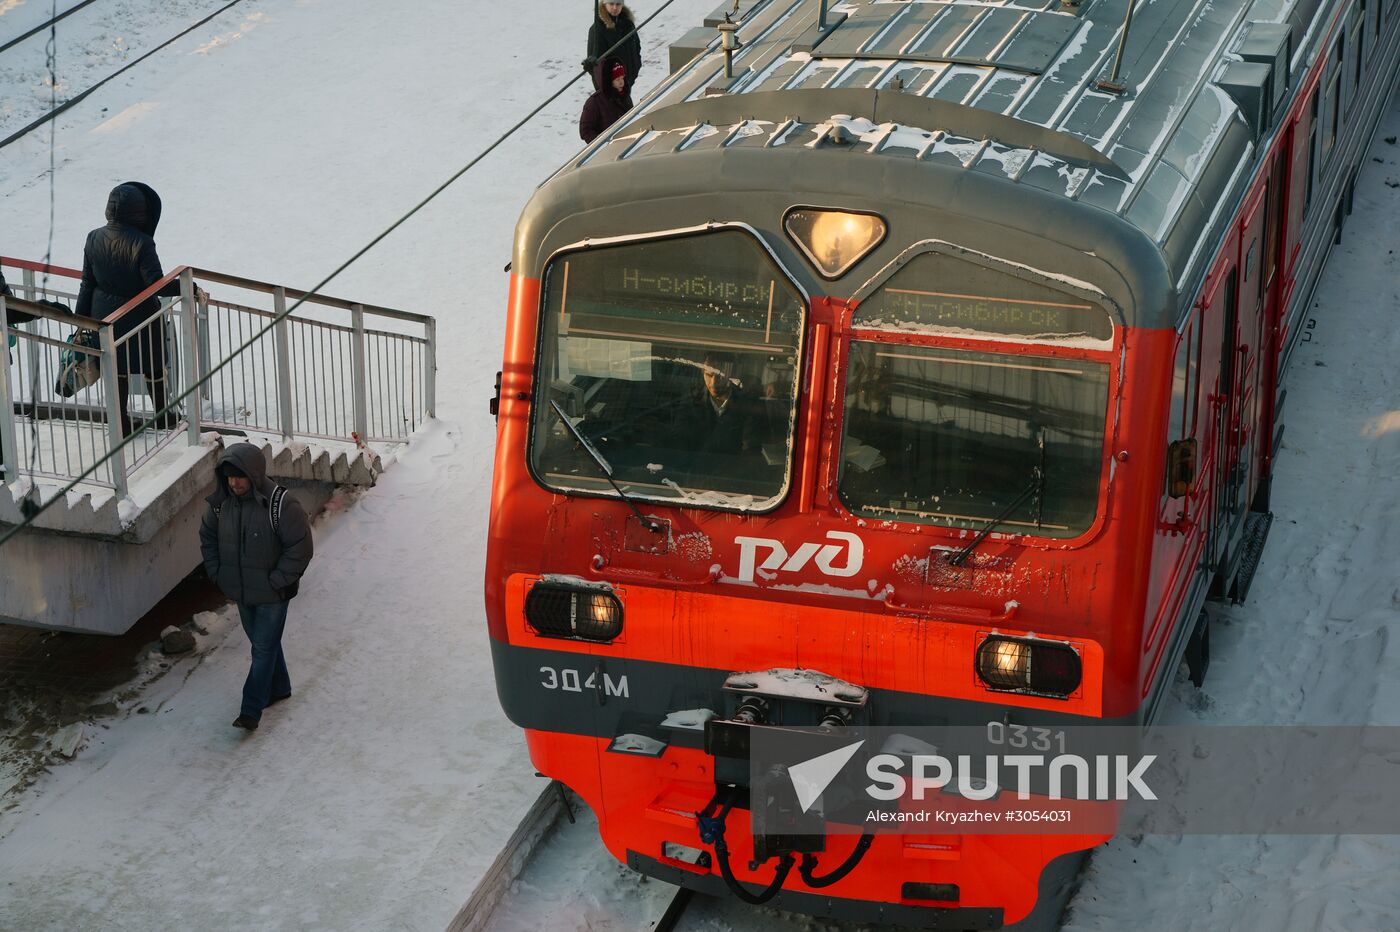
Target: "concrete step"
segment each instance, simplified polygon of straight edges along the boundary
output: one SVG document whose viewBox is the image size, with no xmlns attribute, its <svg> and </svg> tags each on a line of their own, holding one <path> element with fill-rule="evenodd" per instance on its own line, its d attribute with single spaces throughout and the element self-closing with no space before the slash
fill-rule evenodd
<svg viewBox="0 0 1400 932">
<path fill-rule="evenodd" d="M 38 533 L 23 533 L 7 543 L 0 564 L 0 622 L 89 633 L 122 634 L 199 564 L 198 526 L 206 508 L 204 499 L 214 488 L 214 467 L 226 444 L 243 440 L 206 432 L 199 446 L 182 449 L 170 464 L 133 483 L 130 498 L 119 501 L 110 489 L 74 491 L 42 513 L 31 527 Z M 285 443 L 256 442 L 267 462 L 269 479 L 288 488 L 309 513 L 315 514 L 338 486 L 372 487 L 385 466 L 379 456 L 368 449 L 337 449 L 299 442 Z M 22 502 L 26 493 L 54 497 L 62 485 L 32 487 L 25 481 L 0 486 L 0 529 L 23 521 Z"/>
</svg>

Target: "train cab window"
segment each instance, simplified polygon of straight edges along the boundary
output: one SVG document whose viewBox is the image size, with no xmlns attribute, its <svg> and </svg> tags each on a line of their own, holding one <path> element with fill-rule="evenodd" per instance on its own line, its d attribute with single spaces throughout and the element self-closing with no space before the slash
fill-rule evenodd
<svg viewBox="0 0 1400 932">
<path fill-rule="evenodd" d="M 1106 350 L 1112 346 L 1112 320 L 1101 307 L 1036 283 L 944 255 L 928 254 L 913 261 L 857 307 L 848 353 L 839 494 L 847 507 L 857 515 L 962 528 L 979 528 L 1019 502 L 1002 522 L 1001 528 L 1043 537 L 1068 538 L 1087 532 L 1096 514 L 1103 461 L 1109 378 L 1108 353 L 1102 360 L 1052 356 L 1044 348 L 1057 342 Z M 1023 345 L 1023 350 L 982 351 L 909 342 L 908 333 L 966 338 L 974 334 Z"/>
<path fill-rule="evenodd" d="M 979 527 L 1020 499 L 1020 505 L 1003 521 L 1004 528 L 1043 537 L 1070 538 L 1088 531 L 1096 512 L 1102 461 L 1109 369 L 1107 363 L 860 341 L 850 346 L 840 493 L 847 506 L 858 515 L 968 528 Z"/>
<path fill-rule="evenodd" d="M 1171 408 L 1168 429 L 1168 442 L 1187 438 L 1192 430 L 1193 394 L 1195 383 L 1195 358 L 1193 351 L 1194 324 L 1188 324 L 1180 337 L 1173 370 Z"/>
<path fill-rule="evenodd" d="M 593 248 L 557 256 L 545 272 L 530 459 L 535 476 L 550 489 L 614 496 L 613 482 L 629 497 L 730 509 L 767 510 L 777 506 L 787 489 L 798 385 L 797 374 L 805 302 L 754 236 L 738 230 L 722 230 L 698 235 Z"/>
<path fill-rule="evenodd" d="M 1172 375 L 1172 389 L 1166 441 L 1169 449 L 1176 442 L 1190 439 L 1195 436 L 1199 386 L 1198 374 L 1200 355 L 1201 324 L 1198 319 L 1187 322 L 1179 338 Z M 1170 496 L 1172 476 L 1168 474 L 1163 489 L 1163 496 Z"/>
</svg>

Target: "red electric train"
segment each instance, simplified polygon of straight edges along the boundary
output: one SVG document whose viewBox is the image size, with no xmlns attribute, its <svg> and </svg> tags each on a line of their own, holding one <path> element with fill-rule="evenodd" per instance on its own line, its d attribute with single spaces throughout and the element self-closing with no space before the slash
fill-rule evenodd
<svg viewBox="0 0 1400 932">
<path fill-rule="evenodd" d="M 703 28 L 672 47 L 673 74 L 538 190 L 517 226 L 499 413 L 485 599 L 499 694 L 541 773 L 565 782 L 595 810 L 608 850 L 640 871 L 700 890 L 768 895 L 779 907 L 938 929 L 1054 923 L 1066 881 L 1101 835 L 876 835 L 850 871 L 824 886 L 755 854 L 743 793 L 728 814 L 727 878 L 696 816 L 737 779 L 705 737 L 720 722 L 986 725 L 1147 724 L 1184 663 L 1198 686 L 1209 662 L 1208 598 L 1243 599 L 1268 530 L 1270 477 L 1287 413 L 1282 379 L 1400 62 L 1396 0 L 1213 0 L 988 2 L 764 0 L 743 4 L 737 51 Z M 827 676 L 850 686 L 846 700 L 818 702 L 789 685 Z M 851 847 L 838 839 L 816 861 L 828 873 Z"/>
</svg>

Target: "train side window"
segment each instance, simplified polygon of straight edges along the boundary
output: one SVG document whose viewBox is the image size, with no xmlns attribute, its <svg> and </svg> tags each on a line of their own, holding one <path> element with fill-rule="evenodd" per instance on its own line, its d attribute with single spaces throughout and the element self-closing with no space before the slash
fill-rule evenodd
<svg viewBox="0 0 1400 932">
<path fill-rule="evenodd" d="M 1245 255 L 1245 277 L 1248 281 L 1250 276 L 1254 276 L 1254 296 L 1259 302 L 1264 300 L 1264 278 L 1263 269 L 1256 269 L 1256 261 L 1259 256 L 1259 239 L 1257 235 L 1249 245 L 1249 255 Z"/>
<path fill-rule="evenodd" d="M 1323 164 L 1330 156 L 1339 130 L 1341 111 L 1341 79 L 1343 71 L 1343 57 L 1345 41 L 1345 36 L 1338 38 L 1335 51 L 1335 55 L 1327 90 L 1326 134 L 1323 139 L 1322 146 Z"/>
<path fill-rule="evenodd" d="M 1192 350 L 1194 323 L 1188 323 L 1179 338 L 1173 373 L 1171 407 L 1168 432 L 1168 442 L 1186 438 L 1190 420 L 1188 413 L 1191 409 L 1191 396 L 1193 387 L 1191 377 L 1194 362 Z"/>
<path fill-rule="evenodd" d="M 1318 143 L 1316 121 L 1316 109 L 1317 97 L 1314 95 L 1314 120 L 1311 125 L 1310 132 L 1307 169 L 1306 176 L 1306 191 L 1304 201 L 1304 214 L 1310 206 L 1313 198 L 1317 159 Z"/>
<path fill-rule="evenodd" d="M 1359 9 L 1358 17 L 1353 31 L 1355 68 L 1353 70 L 1352 90 L 1348 97 L 1348 111 L 1354 106 L 1356 101 L 1360 96 L 1358 92 L 1360 88 L 1365 49 L 1366 15 L 1366 6 L 1364 0 L 1362 0 Z"/>
<path fill-rule="evenodd" d="M 1265 249 L 1262 275 L 1260 276 L 1261 296 L 1273 281 L 1281 245 L 1280 240 L 1283 223 L 1283 180 L 1288 152 L 1280 151 L 1274 162 L 1266 196 L 1266 216 L 1264 237 Z"/>
<path fill-rule="evenodd" d="M 1173 371 L 1172 393 L 1168 432 L 1168 461 L 1163 492 L 1167 498 L 1178 498 L 1188 490 L 1191 484 L 1188 479 L 1183 487 L 1183 456 L 1190 460 L 1189 468 L 1194 471 L 1196 416 L 1198 393 L 1198 367 L 1202 326 L 1198 319 L 1187 322 L 1180 336 Z"/>
</svg>

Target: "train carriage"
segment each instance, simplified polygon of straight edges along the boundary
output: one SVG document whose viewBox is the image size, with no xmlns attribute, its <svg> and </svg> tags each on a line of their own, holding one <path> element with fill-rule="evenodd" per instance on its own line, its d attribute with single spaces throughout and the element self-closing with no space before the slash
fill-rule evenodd
<svg viewBox="0 0 1400 932">
<path fill-rule="evenodd" d="M 1129 11 L 1122 0 L 986 2 L 759 0 L 736 13 L 739 49 L 726 52 L 712 21 L 673 48 L 674 72 L 632 112 L 539 187 L 517 227 L 502 375 L 485 600 L 499 693 L 508 716 L 525 729 L 535 767 L 576 790 L 595 810 L 608 850 L 641 871 L 703 890 L 725 889 L 696 819 L 724 781 L 700 727 L 740 715 L 739 673 L 768 723 L 1076 725 L 1149 723 L 1184 660 L 1198 686 L 1209 660 L 1208 598 L 1243 600 L 1269 526 L 1269 478 L 1287 414 L 1282 383 L 1328 249 L 1340 234 L 1356 173 L 1396 78 L 1400 25 L 1396 1 L 1154 0 Z M 1102 835 L 876 836 L 858 867 L 821 889 L 794 874 L 778 881 L 774 902 L 801 910 L 951 929 L 1052 921 L 1063 881 Z M 743 894 L 774 886 L 774 863 L 750 863 L 743 804 L 729 814 L 733 888 Z M 851 685 L 862 702 L 819 704 L 790 686 L 816 676 Z"/>
</svg>

